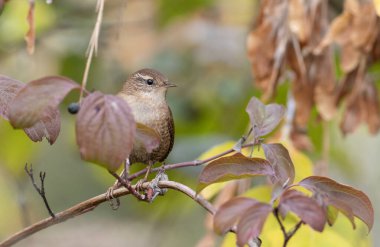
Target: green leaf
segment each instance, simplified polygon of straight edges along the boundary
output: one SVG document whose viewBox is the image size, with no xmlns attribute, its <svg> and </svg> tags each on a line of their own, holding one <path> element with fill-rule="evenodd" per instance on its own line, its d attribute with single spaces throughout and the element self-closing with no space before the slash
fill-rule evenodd
<svg viewBox="0 0 380 247">
<path fill-rule="evenodd" d="M 239 153 L 233 154 L 235 155 L 220 158 L 208 164 L 202 171 L 199 177 L 198 182 L 197 192 L 199 192 L 207 186 L 211 184 L 216 183 L 232 180 L 244 178 L 251 177 L 259 175 L 273 175 L 273 170 L 268 161 L 260 158 L 249 158 Z"/>
</svg>

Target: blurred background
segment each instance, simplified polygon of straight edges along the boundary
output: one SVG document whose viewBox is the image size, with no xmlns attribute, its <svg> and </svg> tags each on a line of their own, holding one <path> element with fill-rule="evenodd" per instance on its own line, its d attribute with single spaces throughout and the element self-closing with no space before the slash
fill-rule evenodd
<svg viewBox="0 0 380 247">
<path fill-rule="evenodd" d="M 193 160 L 213 146 L 231 140 L 237 140 L 245 133 L 249 121 L 244 109 L 251 96 L 260 96 L 260 91 L 255 89 L 246 52 L 246 39 L 253 22 L 258 2 L 254 0 L 155 0 L 114 0 L 105 2 L 104 17 L 100 35 L 98 53 L 92 62 L 87 89 L 110 93 L 117 93 L 129 74 L 143 67 L 151 67 L 159 70 L 178 86 L 168 92 L 168 100 L 174 115 L 176 131 L 175 144 L 167 163 Z M 75 141 L 74 131 L 75 117 L 67 112 L 66 108 L 69 103 L 78 100 L 78 93 L 68 95 L 62 106 L 62 128 L 57 142 L 51 146 L 45 141 L 38 143 L 31 142 L 21 130 L 14 131 L 7 121 L 0 118 L 0 240 L 26 226 L 48 216 L 42 201 L 33 188 L 24 171 L 24 163 L 31 163 L 36 171 L 46 171 L 46 193 L 53 211 L 58 212 L 100 193 L 104 193 L 114 180 L 104 169 L 81 161 Z M 174 191 L 169 191 L 165 197 L 160 197 L 151 204 L 141 203 L 134 198 L 126 197 L 121 199 L 121 207 L 114 212 L 106 202 L 94 211 L 42 231 L 21 242 L 17 246 L 165 246 L 195 246 L 205 233 L 204 218 L 207 213 L 194 202 Z M 86 51 L 96 19 L 96 0 L 64 1 L 53 0 L 51 4 L 37 0 L 35 9 L 36 41 L 35 53 L 31 56 L 27 52 L 24 37 L 28 28 L 26 18 L 29 5 L 26 0 L 9 0 L 0 16 L 0 73 L 24 82 L 48 75 L 63 75 L 81 83 L 86 61 Z M 361 126 L 355 133 L 343 137 L 338 127 L 339 116 L 330 123 L 330 177 L 364 191 L 370 196 L 375 208 L 375 226 L 370 236 L 360 235 L 368 240 L 362 246 L 380 246 L 378 212 L 380 208 L 380 195 L 377 187 L 380 180 L 380 136 L 371 136 L 365 126 Z M 170 178 L 194 188 L 200 167 L 167 172 Z M 321 123 L 311 123 L 309 132 L 316 149 L 306 154 L 313 162 L 321 158 L 322 144 Z M 285 82 L 279 86 L 276 102 L 285 103 L 289 85 Z M 356 234 L 346 219 L 347 234 Z M 373 71 L 379 81 L 379 67 Z"/>
</svg>

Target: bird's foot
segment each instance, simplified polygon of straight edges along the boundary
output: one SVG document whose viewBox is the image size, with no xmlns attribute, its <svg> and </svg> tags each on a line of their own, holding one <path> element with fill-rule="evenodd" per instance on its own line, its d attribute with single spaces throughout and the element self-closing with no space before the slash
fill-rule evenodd
<svg viewBox="0 0 380 247">
<path fill-rule="evenodd" d="M 114 196 L 113 194 L 114 190 L 119 188 L 121 186 L 117 183 L 110 187 L 109 187 L 106 193 L 106 200 L 109 202 L 110 206 L 113 210 L 117 210 L 120 206 L 120 202 L 119 198 L 115 197 Z"/>
<path fill-rule="evenodd" d="M 168 181 L 168 177 L 167 174 L 164 173 L 164 170 L 160 170 L 160 171 L 154 179 L 149 183 L 147 191 L 146 190 L 147 199 L 150 203 L 159 195 L 163 196 L 168 190 L 169 189 L 164 188 L 160 188 L 158 185 L 160 181 Z"/>
</svg>

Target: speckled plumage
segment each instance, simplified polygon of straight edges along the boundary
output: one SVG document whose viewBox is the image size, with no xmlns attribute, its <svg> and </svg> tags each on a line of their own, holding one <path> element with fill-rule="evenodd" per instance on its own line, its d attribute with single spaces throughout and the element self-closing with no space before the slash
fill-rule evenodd
<svg viewBox="0 0 380 247">
<path fill-rule="evenodd" d="M 127 101 L 127 102 L 131 108 L 135 118 L 135 121 L 143 124 L 155 130 L 160 137 L 160 143 L 158 148 L 154 149 L 152 153 L 148 153 L 143 145 L 136 142 L 129 159 L 132 164 L 138 162 L 145 163 L 163 161 L 166 159 L 172 148 L 174 143 L 174 123 L 171 111 L 166 101 L 166 94 L 167 88 L 173 86 L 164 75 L 157 71 L 152 69 L 143 69 L 134 73 L 127 79 L 122 90 L 118 95 Z M 154 82 L 151 86 L 146 82 L 151 78 Z"/>
</svg>

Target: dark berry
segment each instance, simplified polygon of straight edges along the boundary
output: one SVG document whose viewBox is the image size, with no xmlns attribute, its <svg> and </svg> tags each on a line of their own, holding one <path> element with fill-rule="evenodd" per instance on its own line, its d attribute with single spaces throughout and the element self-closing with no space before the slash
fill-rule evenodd
<svg viewBox="0 0 380 247">
<path fill-rule="evenodd" d="M 78 112 L 80 108 L 80 107 L 79 103 L 73 102 L 74 103 L 70 103 L 70 105 L 68 107 L 68 112 L 72 114 L 74 114 L 78 113 Z"/>
</svg>

